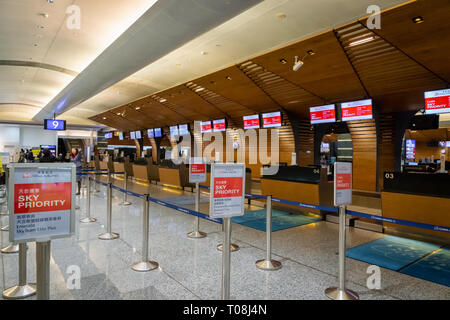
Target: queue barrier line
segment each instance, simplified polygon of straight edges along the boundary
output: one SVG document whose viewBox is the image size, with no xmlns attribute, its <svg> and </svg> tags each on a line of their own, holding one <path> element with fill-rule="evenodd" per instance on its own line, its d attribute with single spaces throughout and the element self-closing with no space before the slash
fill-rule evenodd
<svg viewBox="0 0 450 320">
<path fill-rule="evenodd" d="M 163 201 L 152 197 L 148 196 L 146 200 L 172 209 L 180 212 L 198 217 L 215 223 L 222 224 L 222 219 L 211 218 L 210 216 L 196 211 L 185 208 L 172 204 Z M 143 195 L 126 190 L 111 184 L 111 188 L 124 193 L 143 199 L 145 199 L 145 195 Z M 96 182 L 102 185 L 107 187 L 109 183 L 104 183 L 96 179 L 92 179 L 92 181 Z"/>
</svg>

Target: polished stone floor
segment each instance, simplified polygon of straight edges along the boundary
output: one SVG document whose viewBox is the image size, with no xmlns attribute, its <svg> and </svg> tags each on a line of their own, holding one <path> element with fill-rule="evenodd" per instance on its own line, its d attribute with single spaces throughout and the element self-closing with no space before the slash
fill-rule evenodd
<svg viewBox="0 0 450 320">
<path fill-rule="evenodd" d="M 150 258 L 161 264 L 158 269 L 143 273 L 133 271 L 130 266 L 141 259 L 142 236 L 141 199 L 129 197 L 132 205 L 123 207 L 119 205 L 123 198 L 121 193 L 113 190 L 113 231 L 121 234 L 119 239 L 107 241 L 97 239 L 97 235 L 105 231 L 106 217 L 106 203 L 105 188 L 101 185 L 100 192 L 92 194 L 91 215 L 99 220 L 91 224 L 82 224 L 77 221 L 85 216 L 86 188 L 78 199 L 76 234 L 72 238 L 53 240 L 51 252 L 51 299 L 221 299 L 221 253 L 215 248 L 222 240 L 221 225 L 201 219 L 200 227 L 208 236 L 202 239 L 189 239 L 186 235 L 193 227 L 194 217 L 154 204 L 150 204 Z M 337 265 L 338 225 L 322 221 L 316 223 L 280 231 L 273 232 L 273 258 L 282 262 L 283 266 L 279 271 L 261 271 L 255 267 L 255 261 L 265 257 L 265 233 L 237 224 L 232 225 L 233 242 L 239 244 L 240 250 L 232 253 L 231 266 L 231 299 L 327 299 L 324 294 L 326 287 L 337 285 Z M 347 258 L 347 286 L 360 294 L 361 299 L 450 299 L 450 288 L 381 268 L 381 290 L 367 289 L 368 264 Z M 0 268 L 1 290 L 17 284 L 18 254 L 2 254 Z M 130 189 L 139 193 L 149 193 L 154 197 L 162 199 L 186 195 L 191 197 L 193 193 L 159 186 L 130 183 Z M 347 235 L 347 247 L 351 247 L 385 236 L 378 233 L 349 227 Z M 28 256 L 28 278 L 30 282 L 35 282 L 35 243 L 29 243 Z M 73 266 L 79 266 L 81 273 L 80 289 L 67 286 Z M 8 244 L 7 232 L 1 232 L 1 247 Z M 208 213 L 208 203 L 202 200 L 201 211 Z M 2 227 L 8 223 L 8 217 L 1 217 Z M 257 209 L 257 203 L 252 203 L 251 209 Z M 194 205 L 185 205 L 190 209 Z M 120 186 L 122 181 L 115 181 Z"/>
</svg>

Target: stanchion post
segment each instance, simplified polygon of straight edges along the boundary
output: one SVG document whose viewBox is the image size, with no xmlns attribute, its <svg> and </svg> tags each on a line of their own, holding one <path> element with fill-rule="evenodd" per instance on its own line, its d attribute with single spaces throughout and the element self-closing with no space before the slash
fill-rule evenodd
<svg viewBox="0 0 450 320">
<path fill-rule="evenodd" d="M 107 229 L 106 233 L 101 234 L 97 237 L 102 240 L 111 240 L 119 238 L 119 234 L 117 233 L 112 232 L 112 188 L 111 183 L 108 183 L 106 188 L 107 194 L 106 200 L 107 204 L 106 203 L 107 211 Z"/>
<path fill-rule="evenodd" d="M 196 216 L 194 220 L 194 229 L 192 232 L 188 233 L 188 237 L 191 238 L 202 238 L 206 237 L 206 233 L 199 231 L 199 226 L 200 220 L 198 216 Z M 198 212 L 199 212 L 200 195 L 200 191 L 199 184 L 197 181 L 196 185 L 195 200 L 195 211 Z"/>
<path fill-rule="evenodd" d="M 266 259 L 256 261 L 256 267 L 263 270 L 279 270 L 282 266 L 281 262 L 276 260 L 272 260 L 271 254 L 272 248 L 272 242 L 271 238 L 272 226 L 272 197 L 270 194 L 266 199 Z"/>
<path fill-rule="evenodd" d="M 96 176 L 95 172 L 91 174 L 94 176 L 94 188 L 93 192 L 96 193 L 100 192 L 98 185 L 98 183 L 96 181 Z"/>
<path fill-rule="evenodd" d="M 92 218 L 90 213 L 91 201 L 91 179 L 88 175 L 87 197 L 86 195 L 86 212 L 87 216 L 84 218 L 80 220 L 80 222 L 85 223 L 91 223 L 97 221 L 97 219 L 96 218 Z"/>
<path fill-rule="evenodd" d="M 27 283 L 27 243 L 19 243 L 19 255 L 18 268 L 19 270 L 18 285 L 9 288 L 4 290 L 2 294 L 4 299 L 20 299 L 28 297 L 36 294 L 36 286 L 31 284 Z"/>
<path fill-rule="evenodd" d="M 222 300 L 230 300 L 230 274 L 231 260 L 230 253 L 231 231 L 231 218 L 223 218 L 224 230 L 224 240 L 223 242 L 224 246 L 222 252 Z"/>
<path fill-rule="evenodd" d="M 50 300 L 50 259 L 51 241 L 50 240 L 46 241 L 36 241 L 36 278 L 37 282 L 36 286 L 37 292 L 37 300 Z"/>
<path fill-rule="evenodd" d="M 123 201 L 121 204 L 121 205 L 126 206 L 131 205 L 131 201 L 130 203 L 127 199 L 127 193 L 128 192 L 124 192 L 124 196 Z M 127 191 L 128 190 L 128 186 L 127 182 L 128 178 L 126 171 L 124 173 L 124 183 L 123 187 L 125 191 Z"/>
<path fill-rule="evenodd" d="M 346 205 L 340 205 L 339 208 L 339 287 L 331 287 L 326 289 L 325 293 L 327 297 L 333 300 L 358 300 L 359 298 L 358 294 L 351 290 L 345 288 L 345 275 L 346 243 Z"/>
<path fill-rule="evenodd" d="M 143 230 L 142 233 L 142 261 L 135 263 L 132 267 L 133 271 L 144 272 L 153 270 L 159 267 L 159 265 L 157 262 L 149 260 L 149 206 L 148 195 L 145 195 L 145 198 L 143 199 L 142 208 Z"/>
</svg>

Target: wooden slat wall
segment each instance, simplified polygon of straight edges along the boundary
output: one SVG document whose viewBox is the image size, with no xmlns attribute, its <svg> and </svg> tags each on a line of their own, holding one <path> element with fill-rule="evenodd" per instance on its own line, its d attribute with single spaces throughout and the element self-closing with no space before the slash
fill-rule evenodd
<svg viewBox="0 0 450 320">
<path fill-rule="evenodd" d="M 351 121 L 347 123 L 352 137 L 353 149 L 353 189 L 377 192 L 377 133 L 375 120 L 366 120 L 364 121 Z"/>
</svg>

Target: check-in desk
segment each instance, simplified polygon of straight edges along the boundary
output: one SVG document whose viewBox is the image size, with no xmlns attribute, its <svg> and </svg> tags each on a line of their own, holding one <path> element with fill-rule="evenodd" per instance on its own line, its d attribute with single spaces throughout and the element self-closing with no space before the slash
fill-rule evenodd
<svg viewBox="0 0 450 320">
<path fill-rule="evenodd" d="M 133 170 L 132 162 L 131 162 L 129 157 L 128 156 L 124 158 L 124 166 L 125 172 L 126 172 L 128 177 L 134 177 Z"/>
<path fill-rule="evenodd" d="M 159 171 L 159 166 L 153 163 L 152 159 L 149 159 L 147 164 L 147 168 L 148 180 L 150 183 L 154 181 L 157 185 L 158 182 L 160 182 Z"/>
<path fill-rule="evenodd" d="M 99 161 L 99 166 L 100 170 L 108 170 L 108 162 L 106 161 Z"/>
<path fill-rule="evenodd" d="M 122 162 L 115 162 L 113 163 L 114 167 L 114 172 L 125 172 L 124 163 Z"/>
<path fill-rule="evenodd" d="M 192 188 L 196 185 L 189 183 L 189 173 L 187 165 L 184 164 L 176 165 L 171 161 L 162 161 L 158 168 L 159 174 L 160 183 L 169 186 L 183 188 L 187 187 Z"/>
<path fill-rule="evenodd" d="M 442 173 L 428 174 L 430 173 L 415 173 L 385 172 L 382 195 L 382 214 L 385 217 L 441 226 L 450 226 L 450 175 Z M 446 241 L 450 240 L 450 235 L 449 233 L 405 226 L 388 223 L 384 223 L 385 231 L 390 233 L 403 232 L 425 235 L 429 237 L 446 239 Z"/>
<path fill-rule="evenodd" d="M 261 179 L 261 190 L 263 195 L 271 195 L 275 198 L 315 205 L 333 206 L 333 181 L 329 181 L 326 170 L 318 167 L 281 166 L 280 166 L 277 173 L 273 175 L 263 175 Z M 290 205 L 277 203 L 276 206 L 284 207 L 296 211 L 301 209 Z M 316 209 L 307 209 L 309 213 L 320 214 L 327 214 Z"/>
</svg>

